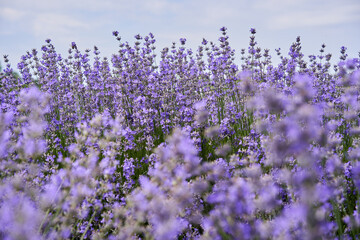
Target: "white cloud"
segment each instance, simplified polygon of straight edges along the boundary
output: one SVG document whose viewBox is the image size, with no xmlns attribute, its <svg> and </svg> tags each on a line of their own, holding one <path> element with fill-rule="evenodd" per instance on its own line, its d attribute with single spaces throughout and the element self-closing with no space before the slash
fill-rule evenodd
<svg viewBox="0 0 360 240">
<path fill-rule="evenodd" d="M 221 25 L 221 21 L 225 20 L 226 19 L 233 19 L 238 17 L 241 13 L 236 5 L 229 4 L 225 5 L 211 4 L 213 5 L 210 5 L 204 6 L 204 11 L 202 12 L 198 10 L 193 13 L 195 17 L 199 12 L 200 23 L 201 22 L 210 25 L 216 24 L 217 23 Z"/>
<path fill-rule="evenodd" d="M 165 0 L 156 0 L 152 1 L 145 1 L 139 6 L 148 12 L 155 14 L 160 14 L 164 13 L 167 9 L 167 8 L 171 8 L 171 3 Z M 135 7 L 140 7 L 138 6 L 132 6 Z"/>
<path fill-rule="evenodd" d="M 91 27 L 89 23 L 85 23 L 67 15 L 51 13 L 46 13 L 42 14 L 38 14 L 34 19 L 32 25 L 34 35 L 38 36 L 51 35 L 67 35 L 71 34 L 75 30 L 87 30 Z"/>
<path fill-rule="evenodd" d="M 11 22 L 18 21 L 24 17 L 26 15 L 24 11 L 19 10 L 11 8 L 4 8 L 0 9 L 0 18 L 2 18 L 6 20 L 4 21 L 9 21 Z"/>
<path fill-rule="evenodd" d="M 348 5 L 338 6 L 335 8 L 326 8 L 310 10 L 296 11 L 289 11 L 285 13 L 279 14 L 272 17 L 268 23 L 268 27 L 271 29 L 286 29 L 298 27 L 308 27 L 325 26 L 339 24 L 348 23 L 360 20 L 360 15 L 358 14 L 360 11 L 360 7 L 359 3 L 354 5 Z"/>
<path fill-rule="evenodd" d="M 301 6 L 307 5 L 311 4 L 311 0 L 256 0 L 258 1 L 254 1 L 254 3 L 253 7 L 256 9 L 264 9 L 270 11 L 280 11 L 284 9 L 287 9 L 295 7 L 298 8 Z"/>
</svg>

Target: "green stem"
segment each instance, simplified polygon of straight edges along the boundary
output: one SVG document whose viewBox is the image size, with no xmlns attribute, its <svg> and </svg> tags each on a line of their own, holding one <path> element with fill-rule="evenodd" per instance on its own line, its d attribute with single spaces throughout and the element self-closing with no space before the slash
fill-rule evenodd
<svg viewBox="0 0 360 240">
<path fill-rule="evenodd" d="M 89 229 L 92 222 L 95 216 L 96 212 L 97 211 L 94 211 L 85 230 L 80 239 L 81 240 L 83 240 L 86 234 Z"/>
<path fill-rule="evenodd" d="M 331 201 L 334 209 L 334 214 L 335 220 L 338 226 L 338 231 L 340 239 L 342 239 L 343 235 L 343 227 L 341 219 L 341 215 L 339 207 L 335 200 L 333 200 Z"/>
<path fill-rule="evenodd" d="M 46 213 L 45 216 L 42 221 L 39 227 L 38 232 L 39 234 L 41 231 L 41 229 L 50 212 L 50 208 L 49 208 Z M 64 180 L 62 180 L 62 181 L 56 192 L 54 197 L 51 202 L 51 204 L 53 203 L 57 194 L 61 188 Z"/>
<path fill-rule="evenodd" d="M 50 208 L 49 208 L 46 213 L 45 216 L 42 221 L 39 227 L 38 232 L 39 234 L 41 231 L 42 227 L 45 222 L 45 220 L 46 220 L 48 215 L 50 211 Z"/>
</svg>

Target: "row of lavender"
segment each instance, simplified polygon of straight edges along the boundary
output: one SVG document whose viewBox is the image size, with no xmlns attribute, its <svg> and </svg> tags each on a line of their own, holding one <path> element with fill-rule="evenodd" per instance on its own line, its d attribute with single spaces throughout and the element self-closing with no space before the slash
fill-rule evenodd
<svg viewBox="0 0 360 240">
<path fill-rule="evenodd" d="M 276 66 L 272 64 L 268 49 L 262 50 L 255 41 L 255 30 L 251 29 L 250 44 L 247 51 L 241 50 L 242 66 L 234 64 L 235 52 L 229 45 L 226 29 L 222 27 L 218 45 L 204 40 L 196 52 L 185 48 L 186 39 L 180 39 L 180 45 L 163 49 L 157 64 L 153 35 L 142 37 L 137 34 L 134 46 L 122 42 L 117 32 L 112 33 L 119 42 L 120 50 L 109 60 L 100 58 L 98 48 L 94 48 L 94 61 L 90 65 L 90 50 L 81 53 L 73 42 L 67 59 L 57 53 L 50 40 L 41 48 L 41 56 L 35 49 L 23 56 L 18 66 L 22 77 L 16 79 L 9 64 L 0 75 L 0 180 L 0 237 L 6 239 L 268 239 L 331 239 L 336 238 L 355 239 L 360 237 L 359 195 L 360 185 L 359 103 L 360 75 L 360 59 L 347 59 L 346 48 L 341 49 L 341 62 L 332 67 L 330 54 L 324 55 L 324 44 L 318 56 L 310 56 L 307 62 L 301 52 L 300 37 L 293 43 L 287 56 L 283 56 L 276 50 L 282 62 Z"/>
</svg>

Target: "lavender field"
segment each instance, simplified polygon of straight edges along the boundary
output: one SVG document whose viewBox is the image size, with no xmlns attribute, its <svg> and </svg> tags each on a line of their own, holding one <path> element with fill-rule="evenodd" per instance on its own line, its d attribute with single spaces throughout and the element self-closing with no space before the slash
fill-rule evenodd
<svg viewBox="0 0 360 240">
<path fill-rule="evenodd" d="M 260 49 L 255 39 L 256 29 L 250 29 L 250 42 L 248 48 L 236 52 L 241 65 L 235 64 L 235 51 L 229 44 L 227 29 L 222 27 L 216 44 L 204 39 L 198 49 L 188 49 L 183 38 L 156 56 L 155 37 L 151 33 L 147 36 L 136 35 L 134 44 L 122 42 L 119 32 L 112 32 L 119 43 L 119 49 L 110 59 L 100 57 L 100 49 L 79 51 L 75 41 L 70 46 L 68 58 L 58 54 L 49 38 L 39 52 L 35 48 L 24 55 L 17 67 L 21 77 L 16 76 L 7 56 L 0 77 L 0 239 L 193 239 L 360 239 L 360 233 L 360 102 L 360 58 L 348 59 L 345 46 L 341 48 L 341 59 L 332 59 L 324 44 L 316 55 L 306 56 L 302 54 L 300 36 L 285 50 L 276 49 L 277 56 L 270 56 L 270 49 Z M 273 64 L 274 59 L 280 59 L 280 64 Z"/>
</svg>

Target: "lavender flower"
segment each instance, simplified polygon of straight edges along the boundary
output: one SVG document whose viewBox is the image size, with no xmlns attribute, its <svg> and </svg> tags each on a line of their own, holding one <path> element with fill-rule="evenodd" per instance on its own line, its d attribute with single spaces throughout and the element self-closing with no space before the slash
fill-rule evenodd
<svg viewBox="0 0 360 240">
<path fill-rule="evenodd" d="M 357 57 L 349 60 L 346 47 L 341 48 L 341 62 L 332 66 L 331 54 L 325 53 L 325 44 L 321 45 L 320 53 L 311 55 L 305 60 L 299 36 L 291 45 L 287 55 L 283 55 L 280 48 L 275 50 L 280 64 L 273 64 L 269 49 L 262 49 L 255 40 L 256 30 L 251 27 L 249 47 L 240 50 L 240 66 L 235 62 L 236 52 L 231 48 L 226 26 L 222 27 L 217 43 L 204 40 L 196 50 L 186 48 L 186 39 L 164 48 L 157 57 L 154 34 L 136 35 L 134 43 L 122 42 L 119 31 L 112 32 L 120 47 L 110 58 L 101 58 L 99 49 L 80 51 L 75 42 L 71 42 L 68 57 L 58 54 L 51 40 L 47 39 L 39 52 L 35 49 L 28 51 L 17 65 L 20 74 L 15 74 L 8 57 L 4 55 L 5 67 L 0 72 L 0 223 L 0 238 L 11 239 L 257 239 L 359 239 L 360 140 L 359 135 L 359 79 L 360 61 Z"/>
</svg>

